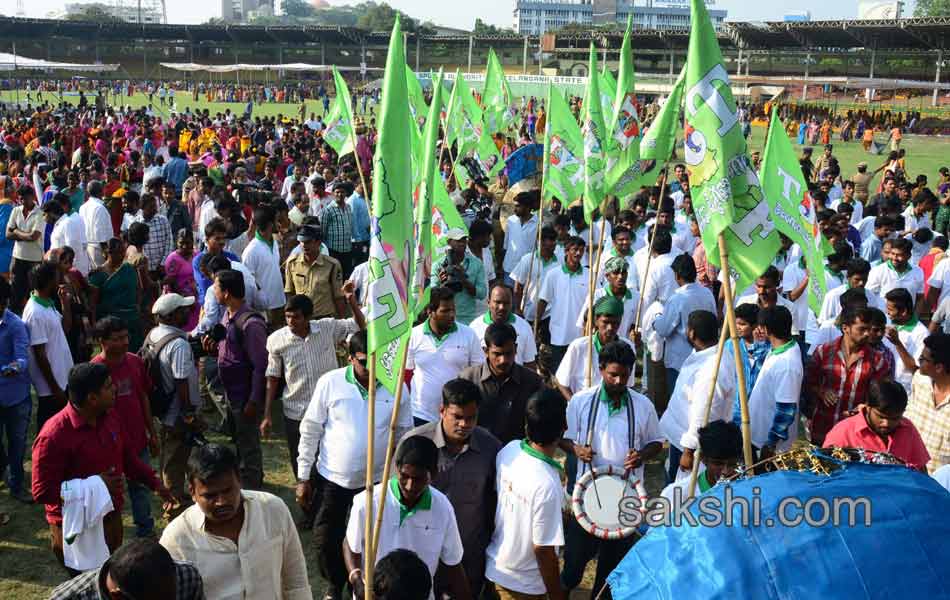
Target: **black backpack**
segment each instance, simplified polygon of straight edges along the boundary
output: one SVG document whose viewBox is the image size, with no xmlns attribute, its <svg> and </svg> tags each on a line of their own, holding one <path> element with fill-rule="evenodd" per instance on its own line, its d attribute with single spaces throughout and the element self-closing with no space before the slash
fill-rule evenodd
<svg viewBox="0 0 950 600">
<path fill-rule="evenodd" d="M 147 338 L 139 353 L 152 384 L 149 394 L 149 401 L 153 417 L 163 419 L 170 407 L 176 392 L 173 386 L 170 390 L 165 387 L 160 364 L 160 354 L 167 345 L 176 339 L 185 339 L 186 335 L 182 332 L 174 332 L 165 335 L 153 343 Z"/>
</svg>

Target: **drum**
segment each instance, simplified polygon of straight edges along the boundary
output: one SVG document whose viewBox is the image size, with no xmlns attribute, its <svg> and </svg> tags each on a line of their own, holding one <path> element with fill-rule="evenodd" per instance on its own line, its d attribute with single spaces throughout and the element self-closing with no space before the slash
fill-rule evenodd
<svg viewBox="0 0 950 600">
<path fill-rule="evenodd" d="M 647 494 L 642 480 L 625 476 L 624 470 L 608 465 L 587 470 L 576 483 L 572 498 L 572 507 L 575 518 L 584 530 L 598 538 L 612 540 L 625 538 L 637 531 L 638 522 L 646 512 Z M 639 510 L 642 514 L 638 516 L 627 514 L 632 510 Z"/>
</svg>

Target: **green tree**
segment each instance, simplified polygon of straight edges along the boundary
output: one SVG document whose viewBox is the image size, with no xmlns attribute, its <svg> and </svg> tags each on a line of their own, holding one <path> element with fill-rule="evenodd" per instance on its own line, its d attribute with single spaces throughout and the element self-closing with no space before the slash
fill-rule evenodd
<svg viewBox="0 0 950 600">
<path fill-rule="evenodd" d="M 81 10 L 67 15 L 67 20 L 80 21 L 109 22 L 115 22 L 119 20 L 109 12 L 106 5 L 99 3 L 92 3 L 82 6 Z"/>
<path fill-rule="evenodd" d="M 370 31 L 391 31 L 398 13 L 401 19 L 401 27 L 404 32 L 415 32 L 424 33 L 428 29 L 420 25 L 417 21 L 406 14 L 393 8 L 385 2 L 378 3 L 373 1 L 367 1 L 356 6 L 356 12 L 360 15 L 356 23 L 356 27 Z"/>
<path fill-rule="evenodd" d="M 950 0 L 917 0 L 914 13 L 914 17 L 927 17 L 950 16 Z"/>
<path fill-rule="evenodd" d="M 310 18 L 316 16 L 316 9 L 310 4 L 302 0 L 283 0 L 282 7 L 283 16 L 296 19 L 303 18 Z"/>
</svg>

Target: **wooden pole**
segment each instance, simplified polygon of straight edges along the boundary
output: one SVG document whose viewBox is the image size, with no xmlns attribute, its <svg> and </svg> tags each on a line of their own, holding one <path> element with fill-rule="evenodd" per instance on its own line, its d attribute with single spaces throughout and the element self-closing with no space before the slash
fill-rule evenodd
<svg viewBox="0 0 950 600">
<path fill-rule="evenodd" d="M 734 298 L 732 288 L 725 237 L 724 233 L 720 233 L 718 237 L 718 244 L 721 264 L 721 268 L 725 275 L 723 279 L 723 289 L 726 318 L 729 329 L 733 347 L 733 352 L 736 369 L 741 415 L 744 460 L 747 467 L 751 467 L 753 463 L 751 440 L 751 433 L 750 418 L 745 376 L 738 344 L 738 338 L 734 307 Z"/>
<path fill-rule="evenodd" d="M 366 502 L 365 509 L 364 536 L 364 596 L 366 600 L 373 600 L 373 589 L 372 585 L 375 561 L 375 552 L 373 532 L 372 528 L 374 511 L 373 497 L 374 485 L 373 477 L 374 471 L 375 410 L 376 386 L 376 375 L 375 352 L 368 355 L 369 363 L 368 405 L 367 428 L 367 457 L 365 481 Z M 381 502 L 379 513 L 382 514 L 383 506 Z"/>
<path fill-rule="evenodd" d="M 721 330 L 715 362 L 715 366 L 711 388 L 707 398 L 703 421 L 703 427 L 708 424 L 710 416 L 712 403 L 715 396 L 717 380 L 729 328 L 724 324 Z M 694 453 L 690 479 L 686 499 L 693 498 L 698 477 L 699 464 L 701 459 L 701 448 L 697 447 Z"/>
<path fill-rule="evenodd" d="M 350 132 L 351 142 L 353 146 L 353 154 L 357 167 L 358 173 L 363 189 L 363 198 L 368 201 L 370 194 L 370 188 L 367 186 L 363 171 L 359 154 L 357 151 L 357 142 L 354 125 L 351 120 L 350 127 Z"/>
<path fill-rule="evenodd" d="M 646 267 L 643 279 L 644 283 L 642 287 L 639 291 L 639 297 L 637 309 L 635 315 L 635 330 L 640 333 L 640 320 L 649 272 L 651 264 L 656 232 L 656 222 L 654 220 L 653 233 L 650 237 L 650 241 L 648 251 Z M 666 186 L 667 176 L 664 174 L 659 192 L 658 203 L 658 211 L 663 198 Z"/>
<path fill-rule="evenodd" d="M 395 435 L 398 416 L 404 388 L 403 378 L 408 350 L 402 354 L 398 372 L 399 385 L 396 390 L 389 427 L 389 432 L 381 488 L 381 494 L 379 503 L 380 509 L 377 514 L 373 534 L 374 545 L 371 558 L 375 563 L 376 554 L 381 527 L 382 517 L 388 490 L 388 485 L 395 446 Z M 405 335 L 409 335 L 408 331 Z"/>
<path fill-rule="evenodd" d="M 534 247 L 531 253 L 531 259 L 529 263 L 529 270 L 527 280 L 520 302 L 519 311 L 523 314 L 528 288 L 531 284 L 534 269 L 535 255 L 539 253 L 540 249 L 542 222 L 543 201 L 539 203 L 538 216 L 537 234 L 534 241 Z M 543 269 L 543 264 L 539 264 L 539 280 Z M 535 287 L 541 287 L 539 285 Z M 536 329 L 535 334 L 536 337 Z"/>
<path fill-rule="evenodd" d="M 589 346 L 588 353 L 588 358 L 586 366 L 585 383 L 585 387 L 590 387 L 592 380 L 592 359 L 591 359 L 593 340 L 593 326 L 592 328 L 593 303 L 593 228 L 589 225 L 588 230 L 589 280 L 587 322 L 585 328 L 587 333 Z"/>
</svg>

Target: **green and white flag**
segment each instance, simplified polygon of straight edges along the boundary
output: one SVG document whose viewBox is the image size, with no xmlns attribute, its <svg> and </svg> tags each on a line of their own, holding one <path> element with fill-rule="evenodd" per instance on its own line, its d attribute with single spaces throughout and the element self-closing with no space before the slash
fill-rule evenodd
<svg viewBox="0 0 950 600">
<path fill-rule="evenodd" d="M 825 268 L 826 244 L 817 222 L 815 206 L 811 197 L 794 149 L 778 116 L 778 105 L 772 108 L 771 122 L 761 164 L 760 177 L 765 194 L 771 209 L 776 229 L 788 237 L 801 248 L 809 276 L 808 291 L 808 302 L 811 309 L 818 315 L 827 291 Z"/>
<path fill-rule="evenodd" d="M 373 161 L 373 191 L 367 308 L 368 352 L 376 354 L 376 377 L 387 390 L 394 393 L 402 381 L 401 367 L 412 324 L 413 295 L 410 286 L 413 281 L 413 214 L 411 201 L 413 190 L 410 139 L 412 123 L 409 107 L 402 35 L 398 16 L 392 30 L 383 83 L 378 127 L 379 133 Z"/>
<path fill-rule="evenodd" d="M 639 152 L 641 161 L 656 160 L 659 164 L 668 161 L 674 150 L 679 131 L 682 112 L 682 102 L 685 83 L 686 67 L 685 64 L 669 95 L 640 141 Z"/>
<path fill-rule="evenodd" d="M 582 191 L 584 173 L 583 166 L 583 140 L 579 126 L 562 94 L 549 83 L 546 124 L 544 134 L 543 184 L 542 197 L 546 199 L 557 197 L 565 207 L 579 197 Z"/>
<path fill-rule="evenodd" d="M 429 108 L 425 100 L 423 91 L 420 83 L 414 71 L 406 64 L 406 75 L 410 114 L 418 128 L 420 120 L 428 114 Z"/>
<path fill-rule="evenodd" d="M 477 146 L 483 127 L 483 117 L 482 112 L 475 100 L 467 83 L 458 69 L 454 82 L 446 114 L 446 137 L 450 145 L 457 143 L 459 156 L 463 156 L 470 150 Z"/>
<path fill-rule="evenodd" d="M 641 132 L 638 112 L 639 108 L 635 92 L 635 76 L 633 56 L 630 44 L 631 20 L 628 16 L 627 27 L 621 49 L 620 66 L 610 111 L 611 118 L 612 136 L 617 158 L 607 174 L 607 187 L 613 195 L 620 197 L 631 194 L 640 187 L 643 174 L 640 158 L 640 148 Z"/>
<path fill-rule="evenodd" d="M 323 138 L 336 152 L 340 157 L 354 151 L 353 142 L 353 123 L 351 98 L 346 83 L 334 65 L 333 75 L 336 91 L 334 101 L 326 120 L 326 127 L 323 133 Z"/>
<path fill-rule="evenodd" d="M 691 0 L 691 29 L 686 70 L 684 97 L 684 153 L 691 186 L 692 202 L 708 258 L 714 265 L 721 266 L 718 239 L 721 232 L 725 237 L 725 245 L 730 257 L 730 275 L 736 282 L 736 290 L 741 291 L 765 271 L 778 251 L 780 243 L 758 176 L 751 165 L 736 106 L 714 28 L 705 7 L 704 0 Z"/>
<path fill-rule="evenodd" d="M 425 296 L 432 264 L 431 258 L 432 248 L 432 208 L 438 187 L 445 189 L 438 166 L 439 160 L 437 146 L 440 127 L 439 108 L 441 104 L 442 82 L 442 71 L 433 83 L 433 98 L 428 113 L 424 132 L 422 136 L 421 160 L 422 164 L 420 182 L 415 188 L 414 199 L 414 226 L 415 230 L 413 296 L 420 299 Z M 414 314 L 425 305 L 417 302 Z"/>
<path fill-rule="evenodd" d="M 605 120 L 613 113 L 614 101 L 618 83 L 605 64 L 602 69 L 599 75 L 599 82 L 602 110 Z"/>
<path fill-rule="evenodd" d="M 583 102 L 583 116 L 581 122 L 581 131 L 583 142 L 584 177 L 583 182 L 583 203 L 585 220 L 591 224 L 593 212 L 601 206 L 606 194 L 607 145 L 609 137 L 604 123 L 595 48 L 593 44 L 590 45 L 588 86 Z"/>
<path fill-rule="evenodd" d="M 502 67 L 493 49 L 490 48 L 488 58 L 484 91 L 482 97 L 484 124 L 484 129 L 490 134 L 506 130 L 513 124 L 512 99 L 511 92 Z"/>
</svg>

